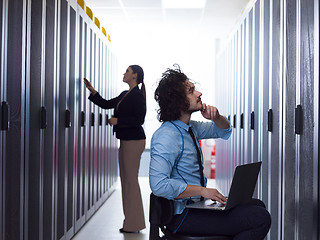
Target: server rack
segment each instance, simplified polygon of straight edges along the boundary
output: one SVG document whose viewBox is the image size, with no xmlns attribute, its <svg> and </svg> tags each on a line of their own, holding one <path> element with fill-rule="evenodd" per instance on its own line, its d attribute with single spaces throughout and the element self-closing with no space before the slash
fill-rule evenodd
<svg viewBox="0 0 320 240">
<path fill-rule="evenodd" d="M 114 96 L 116 90 L 108 95 L 106 90 L 117 85 L 110 85 L 115 79 L 116 57 L 110 58 L 112 51 L 106 37 L 94 23 L 80 0 L 49 0 L 1 0 L 0 5 L 0 41 L 1 45 L 0 64 L 1 71 L 0 84 L 0 98 L 1 102 L 0 119 L 0 239 L 70 239 L 85 223 L 112 193 L 117 175 L 117 141 L 107 125 L 107 111 L 94 107 L 87 99 L 89 95 L 82 81 L 83 77 L 88 77 L 103 95 L 107 98 Z"/>
<path fill-rule="evenodd" d="M 268 239 L 319 239 L 319 126 L 319 5 L 318 1 L 308 0 L 257 0 L 252 3 L 252 7 L 246 11 L 226 46 L 219 54 L 217 58 L 217 74 L 218 82 L 222 77 L 229 80 L 228 88 L 221 84 L 217 84 L 218 93 L 217 100 L 220 111 L 230 115 L 234 130 L 228 144 L 217 140 L 217 183 L 226 193 L 231 183 L 226 178 L 231 179 L 235 165 L 247 162 L 262 161 L 262 167 L 255 195 L 264 201 L 272 217 L 272 224 Z M 243 124 L 243 130 L 236 129 Z M 228 71 L 233 73 L 230 78 Z M 239 58 L 243 65 L 239 65 Z"/>
</svg>

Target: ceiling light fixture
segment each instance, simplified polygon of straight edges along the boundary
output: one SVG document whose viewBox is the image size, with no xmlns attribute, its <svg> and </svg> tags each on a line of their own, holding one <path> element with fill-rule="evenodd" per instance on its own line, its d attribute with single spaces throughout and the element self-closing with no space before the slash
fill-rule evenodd
<svg viewBox="0 0 320 240">
<path fill-rule="evenodd" d="M 162 0 L 162 7 L 168 9 L 182 9 L 191 8 L 200 9 L 205 7 L 206 1 L 207 0 Z"/>
</svg>

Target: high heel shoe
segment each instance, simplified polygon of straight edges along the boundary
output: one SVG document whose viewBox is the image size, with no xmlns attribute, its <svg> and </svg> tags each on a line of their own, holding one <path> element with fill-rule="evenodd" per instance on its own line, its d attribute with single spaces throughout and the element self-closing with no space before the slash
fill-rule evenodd
<svg viewBox="0 0 320 240">
<path fill-rule="evenodd" d="M 134 231 L 136 232 L 128 231 L 127 231 L 122 228 L 118 230 L 120 231 L 118 232 L 123 233 L 138 233 L 141 231 Z"/>
</svg>

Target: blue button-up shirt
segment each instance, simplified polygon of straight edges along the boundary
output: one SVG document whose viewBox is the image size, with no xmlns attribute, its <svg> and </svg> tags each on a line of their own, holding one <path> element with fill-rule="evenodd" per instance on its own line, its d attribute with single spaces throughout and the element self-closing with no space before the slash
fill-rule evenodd
<svg viewBox="0 0 320 240">
<path fill-rule="evenodd" d="M 180 199 L 174 199 L 186 189 L 187 185 L 197 185 L 201 186 L 200 181 L 200 171 L 197 156 L 197 152 L 193 141 L 188 131 L 189 127 L 191 127 L 197 139 L 219 138 L 228 139 L 232 131 L 231 124 L 229 129 L 221 129 L 215 125 L 214 121 L 206 122 L 190 121 L 189 126 L 179 120 L 164 122 L 158 130 L 153 135 L 151 142 L 151 158 L 149 176 L 150 186 L 153 193 L 158 196 L 175 200 L 175 214 L 181 214 L 187 202 L 190 198 Z M 205 187 L 207 182 L 205 177 Z M 199 196 L 193 198 L 201 198 Z"/>
</svg>

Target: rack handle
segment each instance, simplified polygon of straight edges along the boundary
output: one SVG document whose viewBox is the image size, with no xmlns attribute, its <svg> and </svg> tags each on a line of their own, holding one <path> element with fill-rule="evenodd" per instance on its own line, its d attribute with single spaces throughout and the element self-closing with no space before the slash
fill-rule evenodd
<svg viewBox="0 0 320 240">
<path fill-rule="evenodd" d="M 236 114 L 234 114 L 233 118 L 234 128 L 236 128 Z"/>
<path fill-rule="evenodd" d="M 91 126 L 94 126 L 95 119 L 95 115 L 92 111 L 91 116 Z"/>
<path fill-rule="evenodd" d="M 80 121 L 81 127 L 85 126 L 85 112 L 83 111 L 81 111 L 80 117 Z"/>
<path fill-rule="evenodd" d="M 109 116 L 110 115 L 106 114 L 106 125 L 108 125 Z"/>
<path fill-rule="evenodd" d="M 295 109 L 295 133 L 299 135 L 303 134 L 302 133 L 303 116 L 302 106 L 301 105 L 297 105 L 297 107 Z"/>
<path fill-rule="evenodd" d="M 3 101 L 1 104 L 1 130 L 6 131 L 9 129 L 9 106 L 7 102 Z"/>
<path fill-rule="evenodd" d="M 243 129 L 244 127 L 244 114 L 242 113 L 240 117 L 240 128 Z"/>
<path fill-rule="evenodd" d="M 269 109 L 268 112 L 268 131 L 271 132 L 272 132 L 273 128 L 273 114 L 272 109 Z"/>
<path fill-rule="evenodd" d="M 99 116 L 99 126 L 102 126 L 102 120 L 103 116 L 102 118 L 102 113 L 100 113 Z"/>
<path fill-rule="evenodd" d="M 69 109 L 66 109 L 65 112 L 65 126 L 66 128 L 70 128 L 71 126 L 71 113 Z"/>
<path fill-rule="evenodd" d="M 46 107 L 42 106 L 40 112 L 40 129 L 46 129 L 47 127 L 47 112 Z"/>
<path fill-rule="evenodd" d="M 254 130 L 254 119 L 255 115 L 254 117 L 254 112 L 255 111 L 251 112 L 251 129 Z"/>
</svg>

